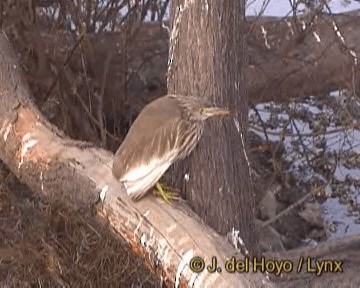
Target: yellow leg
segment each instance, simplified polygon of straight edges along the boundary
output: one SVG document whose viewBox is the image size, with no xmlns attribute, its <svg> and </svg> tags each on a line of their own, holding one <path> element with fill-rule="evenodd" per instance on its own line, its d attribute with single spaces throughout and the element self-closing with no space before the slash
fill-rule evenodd
<svg viewBox="0 0 360 288">
<path fill-rule="evenodd" d="M 172 188 L 166 185 L 161 183 L 162 182 L 157 182 L 155 187 L 154 194 L 161 197 L 163 200 L 169 204 L 170 202 L 170 200 L 176 200 L 180 198 L 179 193 L 174 191 L 175 189 Z"/>
</svg>

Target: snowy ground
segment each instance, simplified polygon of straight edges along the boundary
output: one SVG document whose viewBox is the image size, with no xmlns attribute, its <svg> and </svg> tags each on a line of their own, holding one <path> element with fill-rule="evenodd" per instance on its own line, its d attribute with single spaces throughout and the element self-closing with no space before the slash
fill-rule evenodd
<svg viewBox="0 0 360 288">
<path fill-rule="evenodd" d="M 325 220 L 331 228 L 330 238 L 339 238 L 344 235 L 360 234 L 360 195 L 359 186 L 355 186 L 353 182 L 360 179 L 360 131 L 352 129 L 344 131 L 334 124 L 338 118 L 337 112 L 325 104 L 319 109 L 316 105 L 316 97 L 305 102 L 289 105 L 293 115 L 291 119 L 283 110 L 283 106 L 270 103 L 260 104 L 256 107 L 263 121 L 262 125 L 254 112 L 250 110 L 250 123 L 256 123 L 257 127 L 265 124 L 269 140 L 280 141 L 282 131 L 286 131 L 284 142 L 286 149 L 286 159 L 293 163 L 290 169 L 305 183 L 318 183 L 325 186 L 325 196 L 327 200 L 322 203 L 325 213 Z M 332 166 L 333 176 L 337 180 L 329 182 L 323 172 L 317 169 L 323 163 Z M 331 98 L 335 101 L 343 101 L 346 97 L 333 92 Z M 321 135 L 313 136 L 317 126 L 324 130 Z M 264 137 L 264 133 L 255 130 L 257 134 Z M 323 125 L 323 119 L 327 119 L 327 123 Z M 299 139 L 298 132 L 301 135 Z"/>
</svg>

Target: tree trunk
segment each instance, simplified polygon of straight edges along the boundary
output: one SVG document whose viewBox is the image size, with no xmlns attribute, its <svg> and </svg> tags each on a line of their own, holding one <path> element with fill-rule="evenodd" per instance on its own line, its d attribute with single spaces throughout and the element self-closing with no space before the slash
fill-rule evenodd
<svg viewBox="0 0 360 288">
<path fill-rule="evenodd" d="M 168 92 L 185 95 L 193 95 L 210 100 L 220 106 L 230 108 L 232 112 L 231 116 L 224 120 L 212 119 L 207 124 L 201 141 L 189 158 L 176 164 L 171 175 L 171 182 L 180 188 L 195 211 L 203 220 L 217 231 L 224 234 L 233 230 L 240 231 L 239 235 L 244 242 L 247 250 L 254 251 L 256 237 L 254 233 L 254 200 L 249 181 L 249 169 L 244 152 L 242 137 L 247 128 L 247 105 L 242 68 L 244 64 L 244 1 L 175 1 L 173 9 L 173 21 L 170 39 L 168 78 Z"/>
</svg>

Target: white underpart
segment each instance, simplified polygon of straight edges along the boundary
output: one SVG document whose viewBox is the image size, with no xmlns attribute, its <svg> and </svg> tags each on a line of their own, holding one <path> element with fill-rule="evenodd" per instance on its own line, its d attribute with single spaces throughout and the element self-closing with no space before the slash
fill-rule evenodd
<svg viewBox="0 0 360 288">
<path fill-rule="evenodd" d="M 124 185 L 126 189 L 127 193 L 130 197 L 138 195 L 144 193 L 149 189 L 155 185 L 160 178 L 166 171 L 170 166 L 173 161 L 173 156 L 166 162 L 164 162 L 159 159 L 154 158 L 147 163 L 140 164 L 139 166 L 135 167 L 127 172 L 120 180 Z"/>
</svg>

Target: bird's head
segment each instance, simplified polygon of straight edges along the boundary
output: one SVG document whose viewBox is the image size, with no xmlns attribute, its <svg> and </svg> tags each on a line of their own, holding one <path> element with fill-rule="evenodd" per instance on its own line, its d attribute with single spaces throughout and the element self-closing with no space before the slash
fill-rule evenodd
<svg viewBox="0 0 360 288">
<path fill-rule="evenodd" d="M 201 99 L 197 97 L 189 96 L 174 95 L 170 95 L 171 98 L 175 99 L 182 109 L 183 112 L 189 120 L 196 121 L 203 121 L 211 117 L 216 116 L 220 116 L 229 115 L 230 111 L 226 109 L 222 108 L 216 107 L 208 103 L 205 99 Z"/>
<path fill-rule="evenodd" d="M 207 119 L 208 118 L 215 116 L 222 116 L 227 115 L 231 112 L 229 110 L 213 106 L 210 104 L 204 101 L 198 100 L 200 101 L 195 101 L 188 107 L 191 111 L 190 112 L 191 118 L 194 120 L 203 121 Z"/>
<path fill-rule="evenodd" d="M 176 96 L 181 105 L 184 109 L 184 111 L 188 116 L 191 120 L 199 121 L 203 121 L 210 117 L 217 116 L 222 116 L 230 114 L 229 110 L 213 106 L 206 101 L 207 100 L 200 99 L 196 97 L 186 96 L 188 97 L 180 96 Z"/>
<path fill-rule="evenodd" d="M 216 116 L 220 116 L 229 115 L 230 111 L 222 108 L 217 107 L 201 106 L 198 109 L 198 113 L 200 118 L 203 120 L 204 120 L 210 117 Z"/>
</svg>

